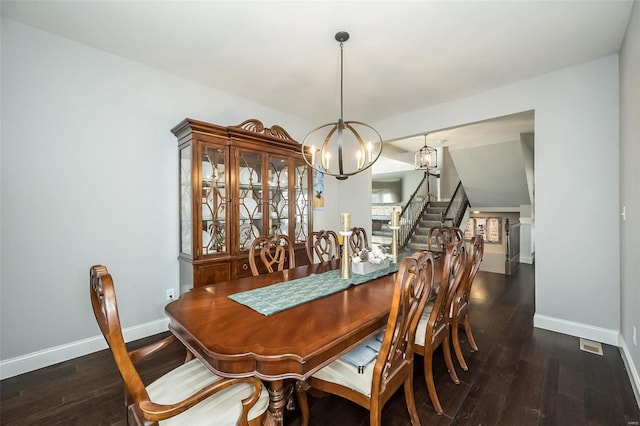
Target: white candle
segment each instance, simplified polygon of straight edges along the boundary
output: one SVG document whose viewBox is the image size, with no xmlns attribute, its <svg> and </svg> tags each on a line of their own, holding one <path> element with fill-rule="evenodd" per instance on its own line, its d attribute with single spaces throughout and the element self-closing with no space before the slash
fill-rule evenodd
<svg viewBox="0 0 640 426">
<path fill-rule="evenodd" d="M 372 151 L 373 147 L 371 142 L 369 142 L 368 141 L 367 146 L 368 162 L 371 163 L 372 159 Z"/>
<path fill-rule="evenodd" d="M 357 151 L 356 155 L 357 159 L 357 168 L 358 170 L 362 169 L 363 165 L 363 156 L 361 151 Z"/>
<path fill-rule="evenodd" d="M 351 231 L 351 214 L 349 213 L 341 213 L 340 220 L 340 231 L 345 232 Z"/>
<path fill-rule="evenodd" d="M 315 146 L 312 145 L 310 148 L 311 150 L 311 164 L 314 165 L 315 165 L 315 154 L 316 150 Z"/>
<path fill-rule="evenodd" d="M 324 167 L 327 172 L 329 171 L 330 167 L 330 157 L 331 157 L 329 152 L 326 152 L 325 155 L 325 163 Z"/>
</svg>

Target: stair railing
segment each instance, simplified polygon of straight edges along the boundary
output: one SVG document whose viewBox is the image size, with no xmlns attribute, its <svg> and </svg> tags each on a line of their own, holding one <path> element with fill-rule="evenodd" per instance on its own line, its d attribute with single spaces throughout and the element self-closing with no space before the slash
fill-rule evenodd
<svg viewBox="0 0 640 426">
<path fill-rule="evenodd" d="M 452 226 L 459 227 L 462 221 L 466 209 L 469 205 L 469 201 L 461 181 L 460 181 L 457 186 L 455 191 L 446 209 L 442 213 L 441 222 L 442 226 Z"/>
<path fill-rule="evenodd" d="M 436 174 L 425 171 L 422 179 L 411 196 L 409 200 L 403 208 L 400 214 L 400 222 L 402 225 L 398 233 L 398 245 L 400 249 L 404 249 L 407 245 L 412 235 L 419 223 L 423 214 L 431 200 L 430 185 L 430 177 L 440 178 L 440 174 Z"/>
<path fill-rule="evenodd" d="M 519 265 L 520 251 L 520 223 L 510 225 L 508 217 L 505 221 L 506 247 L 505 272 L 506 275 L 511 275 Z"/>
</svg>

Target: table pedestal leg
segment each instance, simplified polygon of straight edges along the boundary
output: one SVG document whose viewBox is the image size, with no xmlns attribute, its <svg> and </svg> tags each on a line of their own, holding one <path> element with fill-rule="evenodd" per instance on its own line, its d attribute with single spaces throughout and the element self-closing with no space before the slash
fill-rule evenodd
<svg viewBox="0 0 640 426">
<path fill-rule="evenodd" d="M 286 403 L 286 397 L 285 393 L 284 384 L 282 380 L 278 380 L 269 382 L 269 389 L 268 389 L 270 398 L 269 405 L 269 410 L 271 414 L 274 425 L 281 426 L 283 425 L 283 417 L 284 407 Z"/>
</svg>

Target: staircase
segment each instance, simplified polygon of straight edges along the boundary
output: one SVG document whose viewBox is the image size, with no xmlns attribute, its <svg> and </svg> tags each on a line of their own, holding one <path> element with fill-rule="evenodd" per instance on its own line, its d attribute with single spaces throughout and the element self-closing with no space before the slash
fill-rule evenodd
<svg viewBox="0 0 640 426">
<path fill-rule="evenodd" d="M 449 204 L 449 201 L 431 202 L 422 216 L 419 223 L 410 239 L 410 240 L 407 246 L 409 250 L 416 251 L 421 250 L 425 250 L 427 246 L 427 239 L 430 228 L 434 226 L 440 226 L 443 213 L 445 212 Z"/>
</svg>

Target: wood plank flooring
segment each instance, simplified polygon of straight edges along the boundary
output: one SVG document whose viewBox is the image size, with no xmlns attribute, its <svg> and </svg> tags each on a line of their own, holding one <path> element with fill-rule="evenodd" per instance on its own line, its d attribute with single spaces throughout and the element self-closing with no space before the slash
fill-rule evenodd
<svg viewBox="0 0 640 426">
<path fill-rule="evenodd" d="M 434 372 L 437 388 L 445 413 L 440 417 L 433 411 L 424 382 L 421 357 L 417 356 L 414 385 L 420 420 L 423 425 L 588 425 L 619 426 L 640 425 L 640 412 L 618 348 L 603 344 L 604 355 L 600 356 L 580 351 L 578 338 L 533 328 L 534 299 L 533 266 L 523 264 L 512 277 L 480 271 L 472 290 L 471 312 L 472 326 L 480 351 L 471 354 L 466 341 L 462 342 L 469 370 L 456 369 L 461 381 L 459 385 L 452 384 L 446 371 L 441 351 L 434 355 Z M 105 350 L 12 378 L 0 382 L 0 425 L 126 425 L 122 383 L 109 352 Z M 311 425 L 368 425 L 368 412 L 352 403 L 333 396 L 309 399 L 311 410 Z M 138 366 L 145 383 L 182 363 L 184 355 L 184 349 L 176 344 L 151 360 L 145 361 Z M 383 426 L 409 425 L 403 393 L 399 390 L 385 406 L 383 412 Z M 295 410 L 285 413 L 285 426 L 300 425 L 299 413 Z M 129 344 L 132 348 L 156 340 L 159 335 Z"/>
</svg>

